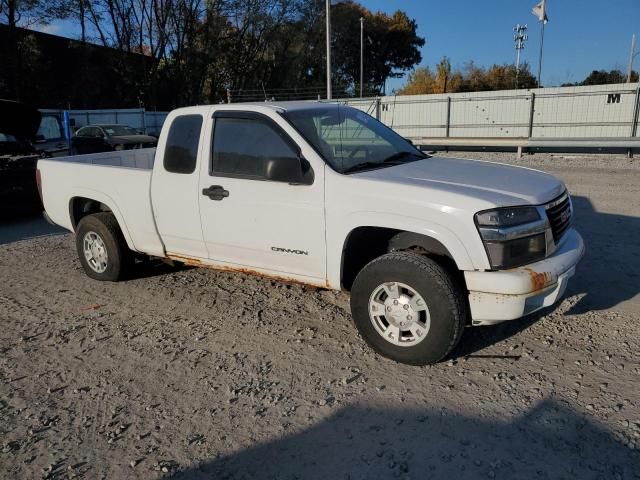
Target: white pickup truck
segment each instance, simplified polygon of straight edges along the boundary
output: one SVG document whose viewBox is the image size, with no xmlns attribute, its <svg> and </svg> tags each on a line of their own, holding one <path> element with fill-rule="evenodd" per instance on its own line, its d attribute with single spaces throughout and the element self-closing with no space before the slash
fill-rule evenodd
<svg viewBox="0 0 640 480">
<path fill-rule="evenodd" d="M 249 273 L 326 288 L 350 291 L 353 320 L 365 340 L 378 352 L 399 362 L 421 365 L 440 361 L 456 346 L 466 325 L 488 325 L 521 317 L 554 303 L 563 293 L 585 249 L 580 235 L 571 227 L 572 203 L 563 182 L 541 171 L 487 162 L 429 156 L 366 113 L 342 105 L 316 102 L 287 102 L 189 107 L 175 110 L 168 116 L 156 148 L 39 160 L 37 177 L 47 216 L 52 222 L 76 233 L 77 254 L 89 278 L 111 281 L 124 279 L 136 253 L 199 266 Z"/>
</svg>

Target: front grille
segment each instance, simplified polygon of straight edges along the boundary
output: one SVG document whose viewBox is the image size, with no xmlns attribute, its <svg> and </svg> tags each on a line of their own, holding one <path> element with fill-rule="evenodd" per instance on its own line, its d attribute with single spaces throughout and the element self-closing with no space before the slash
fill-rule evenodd
<svg viewBox="0 0 640 480">
<path fill-rule="evenodd" d="M 546 208 L 546 212 L 551 226 L 554 241 L 556 245 L 570 226 L 572 218 L 571 204 L 568 193 L 565 193 L 549 204 Z"/>
</svg>

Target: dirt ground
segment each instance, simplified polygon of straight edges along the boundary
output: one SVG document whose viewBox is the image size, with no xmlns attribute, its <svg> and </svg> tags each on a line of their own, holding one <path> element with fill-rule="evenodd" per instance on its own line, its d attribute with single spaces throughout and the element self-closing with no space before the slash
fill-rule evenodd
<svg viewBox="0 0 640 480">
<path fill-rule="evenodd" d="M 374 354 L 357 335 L 349 317 L 348 295 L 279 283 L 254 277 L 199 269 L 173 269 L 156 263 L 143 266 L 132 280 L 116 284 L 95 282 L 83 275 L 71 238 L 37 220 L 0 224 L 0 477 L 8 479 L 56 478 L 305 479 L 437 478 L 458 479 L 640 479 L 640 161 L 613 156 L 588 157 L 536 155 L 517 161 L 512 154 L 462 154 L 458 156 L 492 159 L 543 169 L 562 177 L 573 194 L 577 227 L 585 237 L 588 252 L 560 305 L 529 318 L 494 327 L 469 328 L 452 357 L 437 365 L 421 368 L 397 364 Z"/>
</svg>

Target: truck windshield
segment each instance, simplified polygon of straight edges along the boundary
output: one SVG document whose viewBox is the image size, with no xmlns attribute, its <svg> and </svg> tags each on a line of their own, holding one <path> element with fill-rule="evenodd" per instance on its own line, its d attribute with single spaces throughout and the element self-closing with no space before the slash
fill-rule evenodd
<svg viewBox="0 0 640 480">
<path fill-rule="evenodd" d="M 329 164 L 335 170 L 344 174 L 396 165 L 429 157 L 416 148 L 408 141 L 364 112 L 350 107 L 328 105 L 324 107 L 287 111 L 283 115 Z"/>
</svg>

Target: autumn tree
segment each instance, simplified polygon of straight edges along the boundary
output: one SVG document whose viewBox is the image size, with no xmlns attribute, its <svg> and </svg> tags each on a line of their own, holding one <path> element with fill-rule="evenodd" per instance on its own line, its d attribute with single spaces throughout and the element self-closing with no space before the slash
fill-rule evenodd
<svg viewBox="0 0 640 480">
<path fill-rule="evenodd" d="M 406 84 L 398 93 L 403 94 L 428 94 L 485 91 L 513 89 L 517 82 L 518 88 L 534 88 L 538 85 L 535 77 L 531 74 L 528 63 L 522 64 L 518 73 L 514 65 L 493 65 L 488 68 L 481 67 L 472 62 L 467 63 L 462 69 L 452 71 L 450 61 L 446 56 L 439 62 L 435 75 L 426 67 L 420 68 L 411 73 Z"/>
</svg>

